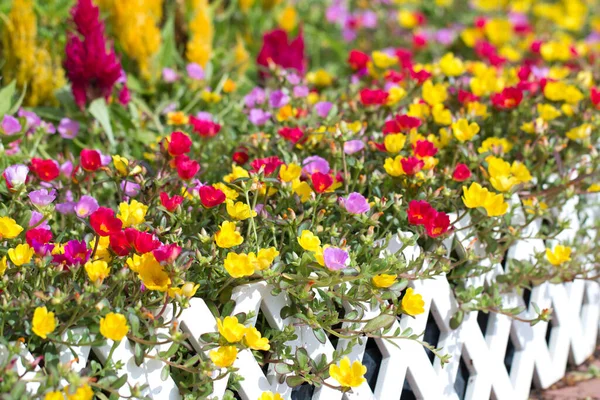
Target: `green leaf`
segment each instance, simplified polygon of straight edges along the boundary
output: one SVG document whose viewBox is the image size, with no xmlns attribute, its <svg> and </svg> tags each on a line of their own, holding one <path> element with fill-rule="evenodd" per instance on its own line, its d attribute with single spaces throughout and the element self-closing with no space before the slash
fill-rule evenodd
<svg viewBox="0 0 600 400">
<path fill-rule="evenodd" d="M 162 381 L 166 381 L 169 378 L 170 374 L 170 370 L 169 365 L 165 365 L 161 371 L 161 379 Z"/>
<path fill-rule="evenodd" d="M 0 117 L 2 117 L 11 109 L 12 99 L 16 90 L 16 80 L 14 80 L 6 86 L 0 90 Z"/>
<path fill-rule="evenodd" d="M 127 374 L 124 374 L 118 379 L 114 381 L 111 385 L 111 387 L 115 389 L 119 389 L 121 387 L 127 382 L 127 378 L 128 378 Z"/>
<path fill-rule="evenodd" d="M 144 361 L 144 357 L 145 353 L 143 348 L 142 348 L 141 344 L 136 342 L 134 348 L 134 359 L 137 366 L 140 366 Z"/>
<path fill-rule="evenodd" d="M 394 315 L 386 314 L 382 314 L 367 322 L 363 329 L 364 332 L 372 332 L 377 331 L 383 328 L 386 328 L 392 325 L 396 318 Z"/>
<path fill-rule="evenodd" d="M 308 352 L 303 348 L 298 348 L 296 352 L 296 359 L 300 368 L 303 370 L 305 370 L 308 368 L 309 358 Z"/>
<path fill-rule="evenodd" d="M 275 365 L 275 371 L 279 374 L 283 375 L 287 374 L 291 372 L 290 366 L 284 363 L 279 363 Z"/>
<path fill-rule="evenodd" d="M 89 111 L 92 116 L 97 120 L 104 130 L 108 138 L 110 144 L 113 146 L 115 145 L 115 141 L 110 119 L 110 114 L 106 102 L 104 98 L 98 98 L 91 103 L 89 107 Z"/>
<path fill-rule="evenodd" d="M 314 329 L 313 332 L 316 338 L 320 343 L 325 344 L 327 339 L 326 335 L 323 329 Z"/>
<path fill-rule="evenodd" d="M 299 376 L 289 376 L 286 378 L 286 382 L 288 386 L 293 387 L 299 386 L 305 382 L 304 378 L 303 378 Z"/>
<path fill-rule="evenodd" d="M 464 318 L 464 313 L 462 310 L 458 310 L 450 320 L 449 324 L 452 329 L 457 329 L 461 324 Z"/>
<path fill-rule="evenodd" d="M 26 84 L 21 93 L 21 95 L 17 100 L 17 101 L 13 103 L 11 108 L 8 110 L 8 114 L 12 114 L 16 113 L 19 108 L 23 102 L 24 100 L 24 98 L 27 92 L 27 86 Z"/>
</svg>

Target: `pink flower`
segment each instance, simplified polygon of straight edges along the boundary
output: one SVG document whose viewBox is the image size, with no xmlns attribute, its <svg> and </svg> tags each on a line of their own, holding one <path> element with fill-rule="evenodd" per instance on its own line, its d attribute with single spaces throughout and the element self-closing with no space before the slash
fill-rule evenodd
<svg viewBox="0 0 600 400">
<path fill-rule="evenodd" d="M 366 213 L 370 210 L 370 206 L 366 198 L 359 193 L 355 192 L 349 194 L 347 198 L 343 200 L 343 204 L 345 208 L 349 213 L 353 214 L 357 214 L 357 215 Z"/>
<path fill-rule="evenodd" d="M 346 268 L 349 262 L 349 256 L 347 252 L 342 249 L 333 247 L 329 247 L 324 250 L 323 255 L 325 265 L 328 269 L 333 270 L 340 270 Z"/>
</svg>

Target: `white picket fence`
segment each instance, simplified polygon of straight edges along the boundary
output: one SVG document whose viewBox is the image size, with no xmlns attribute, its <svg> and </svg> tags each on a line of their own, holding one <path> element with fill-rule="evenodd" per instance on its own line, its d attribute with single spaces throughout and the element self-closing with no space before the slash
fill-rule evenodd
<svg viewBox="0 0 600 400">
<path fill-rule="evenodd" d="M 458 329 L 452 330 L 449 322 L 458 307 L 446 277 L 411 282 L 425 300 L 425 313 L 414 318 L 402 317 L 394 323 L 392 330 L 412 328 L 413 332 L 424 332 L 430 315 L 440 331 L 437 346 L 452 356 L 450 363 L 442 368 L 437 357 L 432 363 L 423 346 L 409 340 L 397 340 L 398 347 L 386 340 L 374 339 L 382 357 L 374 388 L 367 383 L 345 394 L 325 386 L 313 391 L 312 400 L 358 400 L 377 399 L 382 400 L 412 398 L 429 400 L 450 399 L 487 399 L 510 400 L 527 399 L 533 384 L 537 388 L 546 388 L 563 377 L 568 363 L 581 364 L 592 354 L 597 343 L 600 317 L 600 291 L 598 282 L 577 280 L 566 284 L 543 284 L 532 289 L 528 304 L 522 294 L 508 293 L 503 295 L 506 307 L 527 306 L 521 317 L 530 318 L 535 317 L 532 302 L 543 308 L 553 308 L 552 323 L 541 322 L 533 327 L 500 314 L 490 314 L 483 332 L 476 312 L 467 313 Z M 124 339 L 113 353 L 113 359 L 125 363 L 121 373 L 128 374 L 129 385 L 147 386 L 143 394 L 155 399 L 180 399 L 179 389 L 171 378 L 161 380 L 162 361 L 149 360 L 140 366 L 135 365 L 132 344 Z M 280 312 L 289 301 L 284 293 L 274 297 L 265 282 L 238 287 L 233 295 L 236 305 L 232 314 L 253 312 L 255 317 L 245 323 L 253 325 L 261 312 L 272 328 L 282 329 L 295 321 L 280 318 Z M 264 390 L 278 392 L 286 399 L 292 398 L 292 390 L 270 365 L 266 376 L 249 349 L 240 352 L 234 365 L 243 377 L 238 394 L 243 400 L 257 400 Z M 189 336 L 192 345 L 198 352 L 202 351 L 201 335 L 217 331 L 214 317 L 202 299 L 194 298 L 178 319 L 179 328 Z M 298 341 L 290 343 L 293 348 L 304 347 L 314 360 L 325 354 L 330 361 L 334 350 L 332 342 L 320 343 L 309 327 L 295 326 Z M 73 362 L 72 368 L 79 371 L 87 365 L 90 351 L 94 351 L 99 360 L 104 363 L 112 345 L 111 341 L 102 347 L 91 349 L 85 346 L 75 348 L 77 360 L 67 347 L 61 351 L 61 362 Z M 519 241 L 509 251 L 508 258 L 524 260 L 554 245 L 535 238 Z M 576 199 L 561 209 L 560 216 L 571 221 L 570 227 L 557 238 L 561 242 L 572 240 L 584 215 L 576 215 Z M 485 249 L 465 230 L 458 230 L 455 237 L 466 247 L 473 248 L 477 254 L 485 254 Z M 497 263 L 487 275 L 470 280 L 471 284 L 479 286 L 503 271 L 503 266 Z M 350 354 L 351 360 L 362 360 L 368 343 L 365 338 Z M 213 399 L 221 399 L 226 390 L 227 380 L 221 379 L 214 383 Z M 594 196 L 596 207 L 587 209 L 587 224 L 600 217 L 598 197 Z M 458 374 L 468 374 L 465 393 L 457 393 L 455 386 Z M 402 251 L 408 261 L 418 256 L 420 248 L 411 247 Z M 396 237 L 389 245 L 388 251 L 397 252 L 403 245 Z M 541 224 L 537 221 L 528 227 L 528 235 L 534 238 Z M 514 223 L 523 222 L 523 211 L 517 206 Z M 376 317 L 378 310 L 365 312 L 365 318 Z M 130 395 L 129 388 L 126 384 L 119 392 L 125 396 Z M 21 360 L 14 367 L 24 374 L 25 368 Z M 337 349 L 345 348 L 347 341 L 338 340 Z M 24 349 L 25 360 L 32 361 L 31 355 Z M 468 225 L 468 219 L 463 219 L 457 228 Z M 35 383 L 27 388 L 35 393 Z M 166 345 L 153 351 L 165 351 Z M 508 348 L 512 356 L 506 358 Z M 172 315 L 172 310 L 167 309 L 167 315 Z M 38 370 L 29 372 L 34 377 Z M 512 204 L 519 204 L 517 197 Z"/>
</svg>

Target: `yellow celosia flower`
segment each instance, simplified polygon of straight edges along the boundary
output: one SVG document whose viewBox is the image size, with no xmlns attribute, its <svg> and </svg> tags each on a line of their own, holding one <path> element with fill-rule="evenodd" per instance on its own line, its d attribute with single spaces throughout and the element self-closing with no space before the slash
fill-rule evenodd
<svg viewBox="0 0 600 400">
<path fill-rule="evenodd" d="M 285 164 L 280 167 L 279 175 L 280 179 L 284 182 L 290 182 L 299 179 L 301 175 L 302 168 L 299 164 L 291 163 L 286 165 Z"/>
<path fill-rule="evenodd" d="M 444 75 L 453 77 L 461 75 L 465 70 L 463 62 L 459 58 L 455 57 L 453 53 L 446 53 L 439 61 L 439 65 L 441 70 Z"/>
<path fill-rule="evenodd" d="M 37 307 L 34 312 L 32 323 L 32 332 L 41 338 L 46 339 L 48 334 L 52 333 L 56 327 L 56 321 L 54 312 L 49 312 L 45 306 L 43 307 Z"/>
<path fill-rule="evenodd" d="M 288 32 L 292 31 L 296 28 L 298 20 L 296 9 L 292 5 L 288 5 L 281 11 L 277 18 L 278 25 L 283 29 Z"/>
<path fill-rule="evenodd" d="M 236 343 L 242 340 L 246 332 L 246 327 L 238 321 L 237 317 L 233 316 L 227 316 L 222 320 L 217 318 L 217 325 L 219 333 L 230 343 Z"/>
<path fill-rule="evenodd" d="M 117 216 L 122 222 L 124 228 L 132 226 L 136 226 L 145 222 L 145 218 L 148 208 L 149 207 L 133 199 L 129 204 L 125 202 L 120 203 L 119 208 L 119 212 Z"/>
<path fill-rule="evenodd" d="M 480 129 L 479 125 L 475 121 L 469 124 L 467 120 L 463 118 L 459 120 L 452 124 L 452 130 L 455 138 L 457 138 L 460 142 L 464 142 L 470 140 L 478 133 Z"/>
<path fill-rule="evenodd" d="M 8 250 L 8 255 L 12 263 L 17 266 L 21 266 L 30 262 L 34 254 L 34 249 L 26 243 L 20 244 L 15 247 Z"/>
<path fill-rule="evenodd" d="M 358 361 L 354 361 L 351 365 L 349 357 L 345 357 L 341 360 L 339 365 L 331 364 L 329 370 L 330 376 L 338 382 L 342 387 L 357 387 L 363 384 L 367 380 L 363 377 L 367 370 L 367 368 Z"/>
<path fill-rule="evenodd" d="M 558 266 L 571 260 L 571 255 L 572 249 L 569 247 L 561 245 L 558 245 L 552 250 L 548 248 L 546 250 L 546 257 L 549 262 L 554 266 Z"/>
<path fill-rule="evenodd" d="M 254 327 L 250 327 L 246 329 L 244 338 L 247 346 L 254 350 L 261 350 L 266 351 L 270 349 L 269 340 L 266 338 L 262 337 L 260 332 Z"/>
<path fill-rule="evenodd" d="M 431 80 L 427 80 L 422 87 L 422 96 L 424 101 L 431 106 L 438 104 L 443 103 L 448 97 L 446 86 L 440 83 L 434 85 Z"/>
<path fill-rule="evenodd" d="M 303 230 L 300 236 L 297 238 L 298 242 L 303 249 L 307 251 L 314 252 L 319 248 L 321 243 L 320 239 L 316 236 L 309 230 Z"/>
<path fill-rule="evenodd" d="M 414 288 L 407 288 L 404 296 L 401 303 L 403 311 L 408 315 L 415 316 L 424 313 L 424 302 L 421 295 L 414 293 Z"/>
<path fill-rule="evenodd" d="M 222 346 L 217 349 L 209 352 L 209 356 L 211 360 L 217 367 L 222 368 L 226 368 L 231 366 L 235 361 L 237 357 L 238 351 L 235 346 Z"/>
<path fill-rule="evenodd" d="M 106 261 L 98 260 L 93 261 L 87 261 L 84 267 L 89 279 L 93 282 L 100 280 L 101 281 L 109 276 L 110 270 Z"/>
<path fill-rule="evenodd" d="M 109 312 L 105 317 L 101 318 L 100 323 L 100 333 L 106 338 L 115 341 L 119 341 L 123 339 L 127 334 L 129 330 L 125 316 L 121 314 L 117 313 Z"/>
<path fill-rule="evenodd" d="M 222 223 L 219 231 L 215 235 L 215 241 L 218 247 L 223 248 L 229 248 L 237 246 L 243 243 L 244 240 L 240 233 L 236 231 L 236 224 L 233 222 L 226 221 Z"/>
<path fill-rule="evenodd" d="M 15 220 L 9 217 L 3 216 L 5 217 L 0 217 L 0 239 L 12 239 L 18 236 L 24 230 L 21 226 L 17 224 Z"/>
<path fill-rule="evenodd" d="M 384 143 L 386 150 L 391 153 L 399 153 L 403 148 L 406 142 L 406 136 L 403 134 L 389 134 L 385 136 Z"/>
<path fill-rule="evenodd" d="M 396 275 L 388 274 L 380 274 L 373 277 L 372 281 L 375 286 L 379 288 L 387 288 L 393 285 L 396 281 L 397 277 Z"/>
<path fill-rule="evenodd" d="M 70 393 L 70 386 L 66 386 L 64 390 L 67 398 L 67 400 L 92 400 L 94 396 L 94 392 L 88 384 L 84 384 L 76 389 L 75 393 Z"/>
<path fill-rule="evenodd" d="M 235 203 L 231 200 L 226 200 L 226 210 L 230 217 L 237 220 L 244 220 L 256 216 L 257 214 L 251 207 L 244 203 L 240 202 Z"/>
<path fill-rule="evenodd" d="M 253 253 L 249 255 L 243 253 L 239 254 L 229 252 L 224 262 L 224 267 L 231 277 L 236 278 L 240 278 L 253 275 L 255 271 L 255 257 Z"/>
<path fill-rule="evenodd" d="M 213 23 L 210 11 L 208 0 L 197 0 L 194 9 L 188 11 L 194 15 L 189 25 L 190 39 L 187 45 L 186 55 L 188 60 L 196 63 L 200 65 L 204 68 L 212 56 L 214 31 Z"/>
</svg>

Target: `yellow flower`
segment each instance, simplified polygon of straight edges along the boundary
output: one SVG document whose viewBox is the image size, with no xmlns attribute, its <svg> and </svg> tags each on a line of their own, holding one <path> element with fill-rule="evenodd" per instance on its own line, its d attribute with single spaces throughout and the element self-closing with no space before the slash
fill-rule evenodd
<svg viewBox="0 0 600 400">
<path fill-rule="evenodd" d="M 443 74 L 447 76 L 458 76 L 462 74 L 465 69 L 463 63 L 460 59 L 455 57 L 453 53 L 447 53 L 439 60 L 439 64 Z"/>
<path fill-rule="evenodd" d="M 0 258 L 0 277 L 3 276 L 7 268 L 7 259 L 5 255 L 1 260 Z"/>
<path fill-rule="evenodd" d="M 454 135 L 460 142 L 464 142 L 470 140 L 478 133 L 480 129 L 479 125 L 475 122 L 470 123 L 470 125 L 466 119 L 460 119 L 452 124 L 452 130 Z"/>
<path fill-rule="evenodd" d="M 119 155 L 113 155 L 112 158 L 115 169 L 119 172 L 119 174 L 123 176 L 127 176 L 128 174 L 128 169 L 129 163 L 128 159 L 124 158 Z"/>
<path fill-rule="evenodd" d="M 102 261 L 111 262 L 112 256 L 109 249 L 110 245 L 110 236 L 103 236 L 99 237 L 99 241 L 98 246 L 95 245 L 96 237 L 90 241 L 89 248 L 93 249 L 96 248 L 95 258 Z M 57 252 L 60 250 L 55 247 L 55 249 Z M 64 249 L 63 249 L 61 254 L 64 254 Z M 53 252 L 54 254 L 54 249 Z"/>
<path fill-rule="evenodd" d="M 512 175 L 517 179 L 518 183 L 523 183 L 531 181 L 533 178 L 530 173 L 530 172 L 526 166 L 522 163 L 518 161 L 514 161 L 512 165 L 510 170 Z"/>
<path fill-rule="evenodd" d="M 8 249 L 8 255 L 11 261 L 14 265 L 19 266 L 26 264 L 30 262 L 32 258 L 34 253 L 34 249 L 25 243 L 26 244 L 20 244 L 14 248 Z"/>
<path fill-rule="evenodd" d="M 287 104 L 280 108 L 277 113 L 276 118 L 279 122 L 282 122 L 287 120 L 291 118 L 296 114 L 296 110 L 289 104 Z"/>
<path fill-rule="evenodd" d="M 550 62 L 553 61 L 568 61 L 572 56 L 570 46 L 568 43 L 556 41 L 550 41 L 542 44 L 540 48 L 540 53 L 545 60 Z"/>
<path fill-rule="evenodd" d="M 407 115 L 414 117 L 416 117 L 422 119 L 429 117 L 430 113 L 430 108 L 427 104 L 419 103 L 413 103 L 408 106 L 408 110 Z"/>
<path fill-rule="evenodd" d="M 78 387 L 76 391 L 71 395 L 69 391 L 70 386 L 65 387 L 65 393 L 67 397 L 67 400 L 92 400 L 94 396 L 94 392 L 88 384 L 84 384 L 83 386 Z"/>
<path fill-rule="evenodd" d="M 372 279 L 374 285 L 379 288 L 387 288 L 393 285 L 396 281 L 397 276 L 396 275 L 388 274 L 381 274 L 374 276 Z"/>
<path fill-rule="evenodd" d="M 164 292 L 168 289 L 171 284 L 171 280 L 168 274 L 156 259 L 152 253 L 147 253 L 137 259 L 134 255 L 134 260 L 139 260 L 139 264 L 127 262 L 131 269 L 135 271 L 131 266 L 136 266 L 138 275 L 142 282 L 148 290 L 156 290 Z"/>
<path fill-rule="evenodd" d="M 129 204 L 125 202 L 120 203 L 119 208 L 119 212 L 117 216 L 123 223 L 123 228 L 132 226 L 136 226 L 144 222 L 148 207 L 142 203 L 138 202 L 137 200 L 133 199 Z"/>
<path fill-rule="evenodd" d="M 414 316 L 424 313 L 424 302 L 420 294 L 415 294 L 413 288 L 407 288 L 404 296 L 401 303 L 402 304 L 402 308 L 405 313 L 409 315 Z"/>
<path fill-rule="evenodd" d="M 397 133 L 399 134 L 389 134 L 385 136 L 384 143 L 386 150 L 391 153 L 399 153 L 403 148 L 405 144 L 406 140 L 406 136 L 403 134 Z"/>
<path fill-rule="evenodd" d="M 117 313 L 109 312 L 105 317 L 100 319 L 100 332 L 105 338 L 110 339 L 114 341 L 120 341 L 125 337 L 129 330 L 125 316 L 121 314 Z"/>
<path fill-rule="evenodd" d="M 488 172 L 492 177 L 505 176 L 511 174 L 511 165 L 503 159 L 493 156 L 489 156 L 485 159 L 488 164 Z"/>
<path fill-rule="evenodd" d="M 256 259 L 255 268 L 259 270 L 264 270 L 268 268 L 272 264 L 274 260 L 280 253 L 273 247 L 268 248 L 259 250 Z"/>
<path fill-rule="evenodd" d="M 110 270 L 106 261 L 98 260 L 94 261 L 88 261 L 84 266 L 86 272 L 89 278 L 92 282 L 101 281 L 109 276 Z"/>
<path fill-rule="evenodd" d="M 373 62 L 376 67 L 384 70 L 390 68 L 398 63 L 398 57 L 389 55 L 387 53 L 379 51 L 373 51 L 372 56 Z"/>
<path fill-rule="evenodd" d="M 219 231 L 215 235 L 215 241 L 218 247 L 223 248 L 229 248 L 237 246 L 243 243 L 244 240 L 240 233 L 236 231 L 236 224 L 233 222 L 226 221 L 222 223 Z"/>
<path fill-rule="evenodd" d="M 554 82 L 550 81 L 545 85 L 543 93 L 548 100 L 555 101 L 563 101 L 567 86 L 564 82 Z"/>
<path fill-rule="evenodd" d="M 200 0 L 195 2 L 193 10 L 188 10 L 189 13 L 194 13 L 189 25 L 190 39 L 187 44 L 186 51 L 186 56 L 189 61 L 194 62 L 200 65 L 204 68 L 210 59 L 212 55 L 214 32 L 214 28 L 208 0 Z"/>
<path fill-rule="evenodd" d="M 299 196 L 301 201 L 304 202 L 308 201 L 311 197 L 313 193 L 312 189 L 308 183 L 304 181 L 300 181 L 299 179 L 296 179 L 292 181 L 292 190 L 295 194 Z"/>
<path fill-rule="evenodd" d="M 507 153 L 511 150 L 513 146 L 508 140 L 504 138 L 491 137 L 484 140 L 481 145 L 478 149 L 478 153 L 480 154 L 488 152 L 498 151 L 503 153 Z"/>
<path fill-rule="evenodd" d="M 587 192 L 591 193 L 600 192 L 600 184 L 593 184 L 588 187 Z"/>
<path fill-rule="evenodd" d="M 511 190 L 513 186 L 519 183 L 517 179 L 513 176 L 505 175 L 501 175 L 499 176 L 491 177 L 490 182 L 495 189 L 501 192 L 507 192 Z"/>
<path fill-rule="evenodd" d="M 217 318 L 217 324 L 219 333 L 230 343 L 236 343 L 242 340 L 245 334 L 247 329 L 244 325 L 239 323 L 237 317 L 233 316 L 227 316 L 222 320 Z"/>
<path fill-rule="evenodd" d="M 260 332 L 254 327 L 249 327 L 246 331 L 244 338 L 246 343 L 251 349 L 256 350 L 261 350 L 266 351 L 270 349 L 269 340 L 262 337 Z"/>
<path fill-rule="evenodd" d="M 549 262 L 554 266 L 558 266 L 566 262 L 571 261 L 571 255 L 572 249 L 569 247 L 561 245 L 557 245 L 554 250 L 546 249 L 546 257 Z"/>
<path fill-rule="evenodd" d="M 358 361 L 354 361 L 351 365 L 349 357 L 345 357 L 341 360 L 339 365 L 331 364 L 329 370 L 330 376 L 338 382 L 342 387 L 357 387 L 364 383 L 367 380 L 363 377 L 367 370 L 367 368 Z"/>
<path fill-rule="evenodd" d="M 483 207 L 487 200 L 490 195 L 490 193 L 487 188 L 483 188 L 479 183 L 473 182 L 469 188 L 463 185 L 463 195 L 462 200 L 466 207 L 471 208 Z"/>
<path fill-rule="evenodd" d="M 235 203 L 231 200 L 227 200 L 226 205 L 226 210 L 230 217 L 237 220 L 244 220 L 256 216 L 257 214 L 251 207 L 244 203 L 240 202 Z"/>
<path fill-rule="evenodd" d="M 389 175 L 395 177 L 401 176 L 405 174 L 402 166 L 401 161 L 403 157 L 399 155 L 394 158 L 386 158 L 384 165 L 384 168 Z"/>
<path fill-rule="evenodd" d="M 333 82 L 333 76 L 324 69 L 318 69 L 317 71 L 308 73 L 306 77 L 307 82 L 314 85 L 318 87 L 325 87 L 330 86 Z"/>
<path fill-rule="evenodd" d="M 294 7 L 289 5 L 282 10 L 277 19 L 278 25 L 283 29 L 288 32 L 292 31 L 296 28 L 297 24 L 297 13 Z"/>
<path fill-rule="evenodd" d="M 223 92 L 226 93 L 230 93 L 234 91 L 236 91 L 235 90 L 237 86 L 235 82 L 231 79 L 230 78 L 226 79 L 223 85 Z"/>
<path fill-rule="evenodd" d="M 520 129 L 525 132 L 530 134 L 534 134 L 535 132 L 535 126 L 534 122 L 525 122 L 521 125 Z"/>
<path fill-rule="evenodd" d="M 422 87 L 422 96 L 424 101 L 431 106 L 442 103 L 446 100 L 448 96 L 446 88 L 443 84 L 433 84 L 432 80 L 427 80 Z"/>
<path fill-rule="evenodd" d="M 513 30 L 511 23 L 507 20 L 503 19 L 491 19 L 486 22 L 484 27 L 484 31 L 486 35 L 492 44 L 497 45 L 501 45 L 509 41 L 511 38 Z"/>
<path fill-rule="evenodd" d="M 539 114 L 541 118 L 545 121 L 551 121 L 557 118 L 561 115 L 561 112 L 551 105 L 547 104 L 538 104 L 537 107 L 538 114 Z"/>
<path fill-rule="evenodd" d="M 244 178 L 248 178 L 250 176 L 249 175 L 248 171 L 241 167 L 234 164 L 232 164 L 232 172 L 229 174 L 224 176 L 223 179 L 224 182 L 230 183 L 238 179 Z"/>
<path fill-rule="evenodd" d="M 396 104 L 404 98 L 407 94 L 406 90 L 403 88 L 399 86 L 393 86 L 389 88 L 388 93 L 389 94 L 386 103 L 386 105 L 391 106 Z"/>
<path fill-rule="evenodd" d="M 537 200 L 536 198 L 529 198 L 531 199 L 526 199 L 522 200 L 525 211 L 529 214 L 536 214 L 536 208 L 539 208 L 540 212 L 548 209 L 548 205 L 545 202 Z"/>
<path fill-rule="evenodd" d="M 211 360 L 217 367 L 222 368 L 226 368 L 231 366 L 235 361 L 237 357 L 238 351 L 235 346 L 220 346 L 217 350 L 213 350 L 209 352 L 209 356 Z"/>
<path fill-rule="evenodd" d="M 258 400 L 283 400 L 283 397 L 278 393 L 274 393 L 270 391 L 267 391 L 262 393 Z"/>
<path fill-rule="evenodd" d="M 309 230 L 303 230 L 300 236 L 297 238 L 298 242 L 303 249 L 307 251 L 314 252 L 319 248 L 321 243 L 320 239 L 316 236 Z"/>
<path fill-rule="evenodd" d="M 286 165 L 285 164 L 280 167 L 279 175 L 280 179 L 284 182 L 290 182 L 300 178 L 302 170 L 301 166 L 294 163 L 291 163 Z"/>
<path fill-rule="evenodd" d="M 64 400 L 64 396 L 62 392 L 56 391 L 51 391 L 53 392 L 49 392 L 45 395 L 44 400 Z"/>
<path fill-rule="evenodd" d="M 41 338 L 46 339 L 48 334 L 53 332 L 56 327 L 56 321 L 54 312 L 49 312 L 45 306 L 43 307 L 37 307 L 34 312 L 32 323 L 32 332 Z"/>
<path fill-rule="evenodd" d="M 235 278 L 239 278 L 243 277 L 250 276 L 254 273 L 255 269 L 254 263 L 253 263 L 255 256 L 251 253 L 252 256 L 243 253 L 239 254 L 229 252 L 224 262 L 224 267 L 231 277 Z"/>
<path fill-rule="evenodd" d="M 11 239 L 17 237 L 24 230 L 21 226 L 17 224 L 15 220 L 9 217 L 3 216 L 5 217 L 0 217 L 0 239 Z"/>
<path fill-rule="evenodd" d="M 591 124 L 586 123 L 576 127 L 575 127 L 569 130 L 566 134 L 567 138 L 571 140 L 579 140 L 588 138 L 591 134 L 592 126 Z"/>
<path fill-rule="evenodd" d="M 213 187 L 222 191 L 225 195 L 227 199 L 231 200 L 235 200 L 239 197 L 239 193 L 237 193 L 235 189 L 229 188 L 226 184 L 222 183 L 219 182 L 212 185 Z"/>
<path fill-rule="evenodd" d="M 239 74 L 243 75 L 247 69 L 249 65 L 250 56 L 248 52 L 245 47 L 243 39 L 239 35 L 236 41 L 236 45 L 234 49 L 234 65 L 237 69 Z"/>
<path fill-rule="evenodd" d="M 409 11 L 403 10 L 402 10 L 398 12 L 397 17 L 398 23 L 404 28 L 408 29 L 412 29 L 418 25 L 418 21 L 417 16 Z"/>
<path fill-rule="evenodd" d="M 180 111 L 175 111 L 177 112 L 171 112 L 167 113 L 167 124 L 170 125 L 184 125 L 188 123 L 189 119 L 184 113 Z"/>
<path fill-rule="evenodd" d="M 431 108 L 432 113 L 435 123 L 441 125 L 450 125 L 452 122 L 452 115 L 450 111 L 443 106 L 443 104 L 437 104 Z"/>
<path fill-rule="evenodd" d="M 485 203 L 483 205 L 489 217 L 504 215 L 507 211 L 508 207 L 508 203 L 505 202 L 502 194 L 494 194 L 490 193 L 487 198 Z"/>
</svg>

